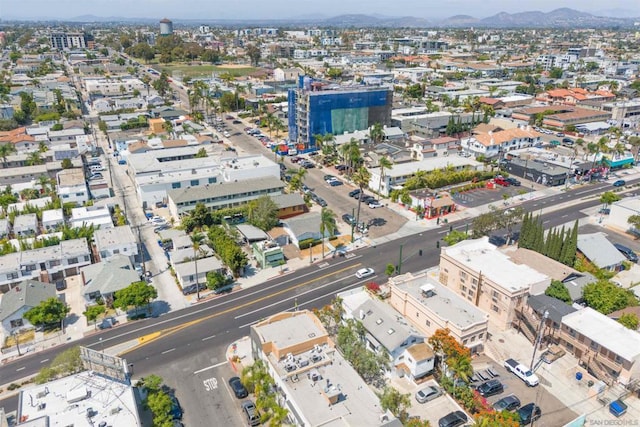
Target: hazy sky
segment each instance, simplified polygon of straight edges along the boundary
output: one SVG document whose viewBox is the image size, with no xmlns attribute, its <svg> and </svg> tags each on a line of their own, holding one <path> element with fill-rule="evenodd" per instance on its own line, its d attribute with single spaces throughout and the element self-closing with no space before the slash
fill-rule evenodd
<svg viewBox="0 0 640 427">
<path fill-rule="evenodd" d="M 560 7 L 568 7 L 587 12 L 628 16 L 640 16 L 640 3 L 636 0 L 536 0 L 525 2 L 510 0 L 311 0 L 187 0 L 180 1 L 172 0 L 0 0 L 0 18 L 70 18 L 83 15 L 94 15 L 102 17 L 124 17 L 190 19 L 268 19 L 320 15 L 328 17 L 348 13 L 377 14 L 388 16 L 409 16 L 438 18 L 461 14 L 467 14 L 482 18 L 503 11 L 511 13 L 529 10 L 539 10 L 547 12 Z"/>
</svg>

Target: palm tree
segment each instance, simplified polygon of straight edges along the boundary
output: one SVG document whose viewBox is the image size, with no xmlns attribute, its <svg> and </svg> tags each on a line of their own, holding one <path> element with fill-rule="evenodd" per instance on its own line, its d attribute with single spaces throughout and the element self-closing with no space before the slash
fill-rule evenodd
<svg viewBox="0 0 640 427">
<path fill-rule="evenodd" d="M 378 161 L 378 165 L 380 168 L 380 179 L 378 191 L 379 194 L 382 194 L 382 183 L 386 174 L 385 175 L 385 170 L 390 169 L 388 170 L 392 169 L 393 165 L 392 161 L 387 157 L 385 156 L 381 156 Z"/>
<path fill-rule="evenodd" d="M 17 152 L 17 151 L 14 145 L 10 143 L 5 143 L 7 144 L 1 144 L 0 147 L 0 159 L 1 157 L 3 161 L 3 165 L 6 169 L 7 165 L 7 157 L 12 154 Z"/>
<path fill-rule="evenodd" d="M 359 166 L 362 159 L 359 148 L 359 141 L 352 137 L 348 143 L 344 144 L 340 147 L 340 151 L 343 158 L 348 167 L 349 174 L 352 174 L 357 166 Z"/>
<path fill-rule="evenodd" d="M 336 229 L 336 216 L 334 212 L 329 208 L 323 207 L 321 211 L 320 228 L 320 234 L 321 232 L 323 242 L 322 247 L 322 258 L 326 257 L 325 256 L 325 248 L 324 241 L 326 232 L 331 236 L 335 233 Z"/>
<path fill-rule="evenodd" d="M 43 163 L 44 162 L 41 156 L 40 157 L 40 152 L 36 151 L 28 154 L 26 161 L 28 165 L 32 166 L 35 165 L 39 165 Z"/>
<path fill-rule="evenodd" d="M 189 237 L 191 238 L 194 257 L 195 275 L 197 295 L 197 300 L 201 299 L 200 298 L 200 293 L 198 273 L 198 257 L 201 253 L 201 245 L 204 238 L 203 234 L 199 232 L 195 232 Z"/>
<path fill-rule="evenodd" d="M 304 168 L 298 168 L 298 170 L 290 171 L 294 173 L 289 184 L 291 192 L 299 191 L 304 183 L 304 179 L 308 171 Z"/>
<path fill-rule="evenodd" d="M 371 140 L 374 144 L 378 144 L 382 142 L 383 141 L 385 136 L 384 129 L 381 123 L 377 122 L 371 126 L 369 133 L 369 136 Z"/>
<path fill-rule="evenodd" d="M 48 151 L 48 147 L 44 141 L 40 141 L 38 145 L 38 150 L 40 153 L 44 153 Z"/>
<path fill-rule="evenodd" d="M 354 173 L 352 177 L 353 182 L 357 185 L 360 190 L 360 195 L 358 198 L 358 203 L 356 219 L 356 225 L 360 224 L 359 223 L 359 218 L 362 200 L 363 193 L 363 189 L 368 186 L 371 176 L 369 171 L 365 166 L 360 166 Z"/>
<path fill-rule="evenodd" d="M 43 194 L 47 193 L 48 184 L 50 183 L 50 178 L 44 175 L 40 175 L 38 178 L 38 182 L 40 186 L 41 190 L 42 195 Z"/>
</svg>

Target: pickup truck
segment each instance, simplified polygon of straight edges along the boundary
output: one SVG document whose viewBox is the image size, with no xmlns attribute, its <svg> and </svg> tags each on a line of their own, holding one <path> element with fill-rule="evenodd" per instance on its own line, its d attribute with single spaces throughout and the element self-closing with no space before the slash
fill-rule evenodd
<svg viewBox="0 0 640 427">
<path fill-rule="evenodd" d="M 526 383 L 528 386 L 533 387 L 539 385 L 539 379 L 529 368 L 513 359 L 507 359 L 504 363 L 504 367 L 510 372 L 514 374 Z"/>
</svg>

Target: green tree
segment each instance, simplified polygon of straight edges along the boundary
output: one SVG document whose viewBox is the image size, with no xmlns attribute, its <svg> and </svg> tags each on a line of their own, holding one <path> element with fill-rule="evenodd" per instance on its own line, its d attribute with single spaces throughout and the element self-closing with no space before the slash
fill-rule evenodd
<svg viewBox="0 0 640 427">
<path fill-rule="evenodd" d="M 208 156 L 207 152 L 205 148 L 200 148 L 194 157 L 197 158 L 204 158 L 208 157 Z"/>
<path fill-rule="evenodd" d="M 32 152 L 27 155 L 26 163 L 30 166 L 43 164 L 44 162 L 43 158 L 41 157 L 39 152 L 35 151 L 36 152 Z"/>
<path fill-rule="evenodd" d="M 264 231 L 268 231 L 275 227 L 278 223 L 278 213 L 279 209 L 277 205 L 269 195 L 264 195 L 249 202 L 247 211 L 248 215 L 248 222 Z"/>
<path fill-rule="evenodd" d="M 568 304 L 572 302 L 569 292 L 565 285 L 560 281 L 556 280 L 552 280 L 550 285 L 545 291 L 545 295 L 558 299 Z"/>
<path fill-rule="evenodd" d="M 631 290 L 621 288 L 608 280 L 601 279 L 596 282 L 589 284 L 583 288 L 583 297 L 586 305 L 606 315 L 612 312 L 631 306 L 638 306 L 638 300 Z"/>
<path fill-rule="evenodd" d="M 634 313 L 623 313 L 618 320 L 618 322 L 627 328 L 633 330 L 637 330 L 640 322 L 637 315 Z"/>
<path fill-rule="evenodd" d="M 229 280 L 225 275 L 218 271 L 211 271 L 206 273 L 206 282 L 208 289 L 213 290 L 217 290 L 229 285 Z"/>
<path fill-rule="evenodd" d="M 88 322 L 93 322 L 95 327 L 97 320 L 100 315 L 104 314 L 106 310 L 104 304 L 98 304 L 92 305 L 87 307 L 83 314 L 86 317 Z"/>
<path fill-rule="evenodd" d="M 617 194 L 611 191 L 606 191 L 608 192 L 603 193 L 600 198 L 600 202 L 603 203 L 603 204 L 605 208 L 609 205 L 615 202 L 620 200 L 620 196 Z"/>
<path fill-rule="evenodd" d="M 407 411 L 411 406 L 411 395 L 401 393 L 396 389 L 390 386 L 385 386 L 381 393 L 378 396 L 380 400 L 380 405 L 383 410 L 389 411 L 401 421 L 405 422 L 409 415 Z"/>
<path fill-rule="evenodd" d="M 450 232 L 442 239 L 448 246 L 452 246 L 462 241 L 468 239 L 470 236 L 466 233 L 462 231 L 456 230 L 454 230 Z"/>
<path fill-rule="evenodd" d="M 154 427 L 170 427 L 174 425 L 171 413 L 172 403 L 170 396 L 166 393 L 162 392 L 149 393 L 146 400 L 146 404 L 153 414 L 153 423 Z"/>
<path fill-rule="evenodd" d="M 481 411 L 474 415 L 475 425 L 479 427 L 517 427 L 520 425 L 517 413 L 505 411 Z"/>
<path fill-rule="evenodd" d="M 115 297 L 113 305 L 114 307 L 125 311 L 132 307 L 138 308 L 147 305 L 158 296 L 157 289 L 144 281 L 137 281 L 122 289 L 115 292 Z"/>
<path fill-rule="evenodd" d="M 386 266 L 385 270 L 385 274 L 390 277 L 391 276 L 395 274 L 396 270 L 396 266 L 390 263 Z"/>
<path fill-rule="evenodd" d="M 382 142 L 383 141 L 385 136 L 384 129 L 381 123 L 379 122 L 375 122 L 372 126 L 369 131 L 369 137 L 374 144 L 378 144 Z"/>
<path fill-rule="evenodd" d="M 70 307 L 62 301 L 56 297 L 51 297 L 41 302 L 41 303 L 24 313 L 24 317 L 32 324 L 37 326 L 59 324 L 65 319 L 70 311 Z"/>
<path fill-rule="evenodd" d="M 38 384 L 43 384 L 50 381 L 58 376 L 63 376 L 76 373 L 81 371 L 84 369 L 80 355 L 80 348 L 77 346 L 68 349 L 57 355 L 48 367 L 42 369 L 36 377 L 34 381 Z"/>
<path fill-rule="evenodd" d="M 62 170 L 63 169 L 69 169 L 73 167 L 73 165 L 72 161 L 68 158 L 64 158 L 61 163 Z"/>
<path fill-rule="evenodd" d="M 0 144 L 0 158 L 2 158 L 3 164 L 3 165 L 6 169 L 7 166 L 7 157 L 12 154 L 17 152 L 17 151 L 14 145 L 10 143 L 5 143 L 7 144 Z"/>
<path fill-rule="evenodd" d="M 628 219 L 627 221 L 636 231 L 640 231 L 640 215 L 631 215 Z"/>
<path fill-rule="evenodd" d="M 226 230 L 219 226 L 213 226 L 209 228 L 208 235 L 211 246 L 221 259 L 233 273 L 237 277 L 241 271 L 248 263 L 248 259 L 246 255 L 233 237 L 227 234 Z"/>
<path fill-rule="evenodd" d="M 254 44 L 249 44 L 246 48 L 246 54 L 249 58 L 253 66 L 257 67 L 259 63 L 261 56 L 261 51 L 259 47 Z"/>
<path fill-rule="evenodd" d="M 378 165 L 380 169 L 380 179 L 379 183 L 378 190 L 377 189 L 378 194 L 382 194 L 382 184 L 384 179 L 386 175 L 385 171 L 387 170 L 391 170 L 393 168 L 393 164 L 391 160 L 387 157 L 385 156 L 381 156 L 378 161 Z"/>
<path fill-rule="evenodd" d="M 323 241 L 326 238 L 326 235 L 333 236 L 335 233 L 337 228 L 336 221 L 336 216 L 334 212 L 328 208 L 324 207 L 321 209 L 320 224 L 320 232 L 322 236 Z M 322 258 L 326 257 L 325 256 L 325 246 L 323 242 L 322 246 Z"/>
</svg>

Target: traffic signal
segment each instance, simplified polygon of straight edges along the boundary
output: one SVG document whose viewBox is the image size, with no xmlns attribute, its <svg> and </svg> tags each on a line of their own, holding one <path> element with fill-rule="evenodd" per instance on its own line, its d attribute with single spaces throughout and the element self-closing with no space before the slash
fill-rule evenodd
<svg viewBox="0 0 640 427">
<path fill-rule="evenodd" d="M 420 257 L 421 256 L 423 255 L 423 251 L 421 248 L 418 253 Z"/>
</svg>

